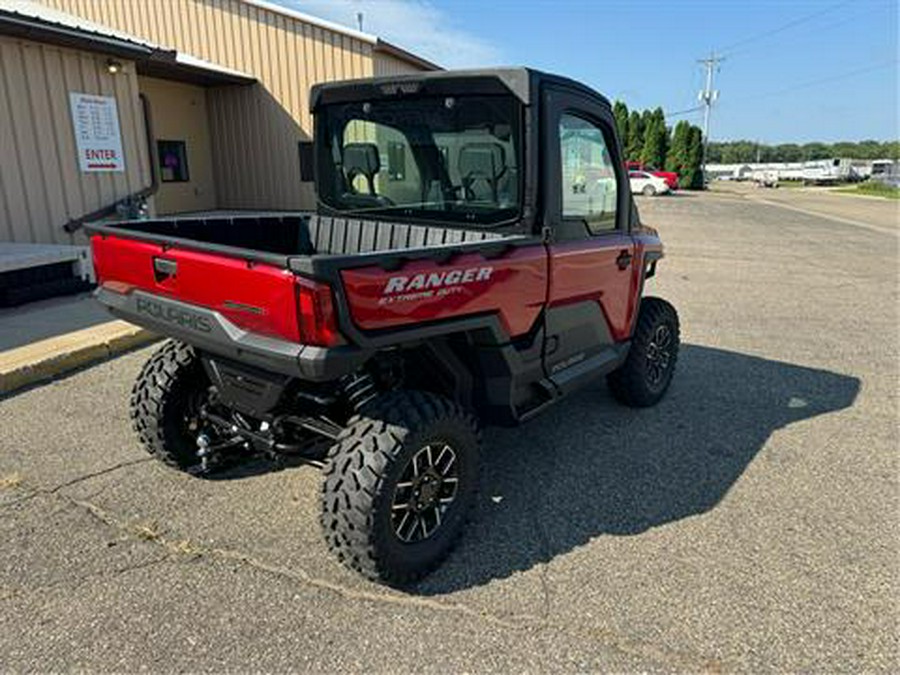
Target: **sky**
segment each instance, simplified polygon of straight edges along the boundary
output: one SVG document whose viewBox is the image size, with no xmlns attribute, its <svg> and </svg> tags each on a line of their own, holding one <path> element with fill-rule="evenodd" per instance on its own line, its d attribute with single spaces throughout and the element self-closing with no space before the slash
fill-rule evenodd
<svg viewBox="0 0 900 675">
<path fill-rule="evenodd" d="M 612 99 L 621 99 L 631 108 L 664 107 L 669 125 L 683 118 L 701 125 L 701 111 L 672 115 L 696 107 L 706 74 L 698 60 L 714 51 L 725 57 L 714 74 L 714 88 L 720 92 L 712 112 L 710 136 L 713 141 L 746 139 L 764 143 L 896 140 L 900 137 L 898 23 L 898 0 L 679 0 L 675 1 L 573 0 L 277 0 L 282 4 L 356 29 L 358 12 L 363 12 L 363 29 L 448 68 L 500 65 L 525 65 L 580 80 Z"/>
</svg>

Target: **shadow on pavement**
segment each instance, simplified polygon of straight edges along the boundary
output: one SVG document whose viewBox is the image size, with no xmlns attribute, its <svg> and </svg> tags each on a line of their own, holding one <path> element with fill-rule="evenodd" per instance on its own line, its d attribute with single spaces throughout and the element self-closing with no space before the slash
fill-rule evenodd
<svg viewBox="0 0 900 675">
<path fill-rule="evenodd" d="M 482 491 L 477 516 L 465 534 L 459 548 L 442 567 L 411 591 L 422 594 L 441 594 L 487 583 L 562 555 L 601 535 L 637 535 L 653 527 L 707 512 L 718 504 L 775 431 L 792 423 L 852 406 L 861 385 L 857 378 L 702 346 L 683 345 L 675 381 L 666 399 L 654 408 L 633 411 L 615 403 L 600 380 L 521 428 L 489 431 L 485 434 Z"/>
<path fill-rule="evenodd" d="M 0 352 L 19 348 L 41 340 L 62 336 L 80 330 L 113 321 L 115 318 L 88 293 L 57 297 L 33 302 L 14 307 L 0 308 Z"/>
</svg>

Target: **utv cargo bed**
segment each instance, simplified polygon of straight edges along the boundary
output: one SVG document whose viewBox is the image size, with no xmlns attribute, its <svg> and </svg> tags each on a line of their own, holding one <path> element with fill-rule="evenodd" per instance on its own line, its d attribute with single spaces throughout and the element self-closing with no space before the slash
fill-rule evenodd
<svg viewBox="0 0 900 675">
<path fill-rule="evenodd" d="M 89 233 L 115 236 L 119 234 L 132 239 L 158 243 L 174 247 L 216 252 L 245 259 L 251 259 L 287 267 L 291 258 L 318 255 L 349 255 L 416 250 L 490 241 L 498 241 L 522 237 L 481 229 L 409 224 L 298 213 L 282 215 L 258 215 L 194 218 L 164 218 L 85 227 Z"/>
</svg>

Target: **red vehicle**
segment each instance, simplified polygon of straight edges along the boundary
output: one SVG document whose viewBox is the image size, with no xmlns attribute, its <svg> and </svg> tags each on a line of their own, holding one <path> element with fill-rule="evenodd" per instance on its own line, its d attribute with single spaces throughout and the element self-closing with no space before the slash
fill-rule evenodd
<svg viewBox="0 0 900 675">
<path fill-rule="evenodd" d="M 677 172 L 673 172 L 658 170 L 652 167 L 647 166 L 640 162 L 636 161 L 626 161 L 625 164 L 627 172 L 638 171 L 642 171 L 661 178 L 664 180 L 671 190 L 678 190 L 678 186 L 679 177 Z"/>
<path fill-rule="evenodd" d="M 290 455 L 325 462 L 320 519 L 329 546 L 344 563 L 371 578 L 397 584 L 415 580 L 436 566 L 450 551 L 475 500 L 482 424 L 521 424 L 593 379 L 605 375 L 615 397 L 629 406 L 652 406 L 669 388 L 678 354 L 679 328 L 676 310 L 662 299 L 640 297 L 664 252 L 656 230 L 641 225 L 631 196 L 609 102 L 589 88 L 566 79 L 523 69 L 419 74 L 316 86 L 311 94 L 315 123 L 315 168 L 319 209 L 315 214 L 159 219 L 89 227 L 99 287 L 96 296 L 116 315 L 171 337 L 146 363 L 133 389 L 130 414 L 145 449 L 166 464 L 194 473 L 214 471 L 255 453 L 280 461 Z"/>
</svg>

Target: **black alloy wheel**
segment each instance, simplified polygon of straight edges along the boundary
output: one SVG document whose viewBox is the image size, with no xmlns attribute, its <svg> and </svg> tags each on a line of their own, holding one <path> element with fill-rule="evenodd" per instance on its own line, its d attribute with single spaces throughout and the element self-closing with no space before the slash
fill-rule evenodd
<svg viewBox="0 0 900 675">
<path fill-rule="evenodd" d="M 656 327 L 648 344 L 646 352 L 646 374 L 648 387 L 652 390 L 657 390 L 665 382 L 668 371 L 672 363 L 672 355 L 673 335 L 669 324 L 662 323 Z"/>
<path fill-rule="evenodd" d="M 431 537 L 442 525 L 442 515 L 456 499 L 459 480 L 456 453 L 448 443 L 429 443 L 412 456 L 395 487 L 391 508 L 393 532 L 403 543 L 414 543 Z"/>
</svg>

